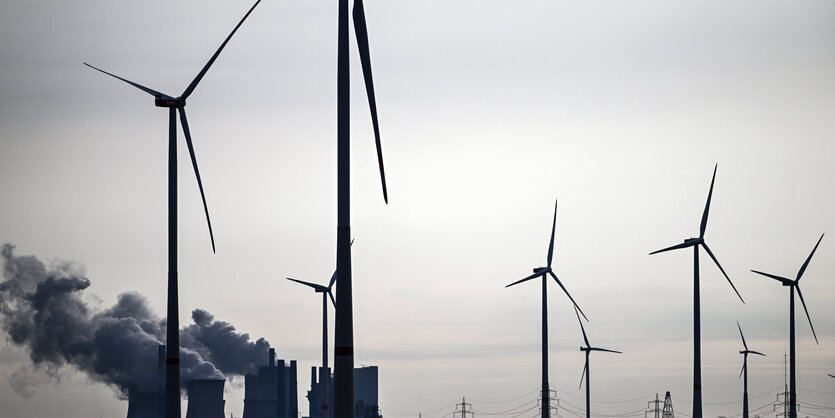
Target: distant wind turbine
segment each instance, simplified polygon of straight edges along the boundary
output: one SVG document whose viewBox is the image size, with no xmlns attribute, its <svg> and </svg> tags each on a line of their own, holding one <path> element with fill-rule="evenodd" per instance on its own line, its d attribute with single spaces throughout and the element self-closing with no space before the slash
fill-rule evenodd
<svg viewBox="0 0 835 418">
<path fill-rule="evenodd" d="M 337 289 L 337 306 L 335 320 L 334 375 L 334 416 L 341 418 L 351 418 L 355 417 L 354 390 L 354 355 L 350 227 L 350 83 L 349 48 L 349 0 L 339 0 L 338 17 L 337 78 L 337 183 L 338 188 L 337 205 L 337 274 L 339 285 Z M 388 204 L 387 191 L 380 138 L 369 48 L 367 28 L 362 0 L 354 0 L 352 12 L 355 32 L 373 126 L 384 200 Z"/>
<path fill-rule="evenodd" d="M 580 346 L 580 351 L 585 351 L 585 364 L 583 372 L 581 376 L 580 387 L 582 387 L 583 378 L 586 377 L 586 418 L 590 418 L 590 377 L 589 356 L 591 351 L 598 351 L 622 354 L 622 352 L 618 351 L 595 347 L 591 347 L 578 312 L 575 307 L 575 313 L 580 324 L 586 346 L 584 347 Z"/>
<path fill-rule="evenodd" d="M 745 350 L 738 352 L 744 355 L 744 361 L 740 376 L 741 378 L 744 373 L 744 384 L 743 407 L 743 418 L 748 418 L 749 414 L 748 401 L 748 383 L 747 364 L 747 360 L 748 354 L 754 354 L 762 356 L 766 355 L 756 351 L 749 350 L 745 341 L 744 336 L 742 332 L 741 327 L 737 321 L 738 327 L 743 344 Z"/>
<path fill-rule="evenodd" d="M 323 343 L 322 356 L 323 365 L 320 374 L 320 381 L 322 385 L 322 418 L 327 418 L 332 415 L 329 412 L 329 382 L 330 378 L 328 368 L 328 328 L 327 301 L 329 297 L 335 308 L 336 302 L 332 293 L 332 289 L 336 281 L 337 275 L 335 270 L 327 287 L 291 278 L 287 278 L 287 280 L 293 281 L 309 287 L 313 288 L 315 292 L 323 294 L 323 304 L 322 308 L 323 316 L 323 330 L 322 339 Z M 352 239 L 351 245 L 354 243 Z"/>
<path fill-rule="evenodd" d="M 575 308 L 588 320 L 551 268 L 552 263 L 554 242 L 557 205 L 555 200 L 555 208 L 551 235 L 547 257 L 547 266 L 534 268 L 533 274 L 520 280 L 505 286 L 510 287 L 515 285 L 535 278 L 542 277 L 542 385 L 541 418 L 550 418 L 550 394 L 548 378 L 548 338 L 547 315 L 547 275 L 550 274 L 572 302 Z"/>
<path fill-rule="evenodd" d="M 169 108 L 169 126 L 168 213 L 168 296 L 167 317 L 165 403 L 165 418 L 177 418 L 181 417 L 180 402 L 180 377 L 178 297 L 177 240 L 177 114 L 179 112 L 183 130 L 203 203 L 211 240 L 213 252 L 215 252 L 215 244 L 203 187 L 197 164 L 185 111 L 186 100 L 192 93 L 233 35 L 261 0 L 257 0 L 181 95 L 176 98 L 146 87 L 85 63 L 89 67 L 127 83 L 155 97 L 155 106 Z"/>
<path fill-rule="evenodd" d="M 692 418 L 702 418 L 701 370 L 700 339 L 700 297 L 699 274 L 699 246 L 702 246 L 726 278 L 740 299 L 744 303 L 741 296 L 720 264 L 706 243 L 704 238 L 708 217 L 716 173 L 718 163 L 715 167 L 705 207 L 701 221 L 699 238 L 686 238 L 683 243 L 679 244 L 650 253 L 650 255 L 677 249 L 692 247 L 694 248 L 694 358 L 693 407 Z"/>
<path fill-rule="evenodd" d="M 322 304 L 322 321 L 323 325 L 322 339 L 323 343 L 322 352 L 322 367 L 320 371 L 320 382 L 322 385 L 322 418 L 326 418 L 330 417 L 328 404 L 329 400 L 329 385 L 328 358 L 328 345 L 327 306 L 328 296 L 335 307 L 336 304 L 331 290 L 336 280 L 336 273 L 334 272 L 327 287 L 291 278 L 287 279 L 313 288 L 316 293 L 322 293 L 323 297 Z"/>
<path fill-rule="evenodd" d="M 801 301 L 815 339 L 816 343 L 819 343 L 799 286 L 799 281 L 804 273 L 811 259 L 819 245 L 824 235 L 822 234 L 812 251 L 797 273 L 795 280 L 754 270 L 752 272 L 768 277 L 781 282 L 783 286 L 790 288 L 790 306 L 789 310 L 790 320 L 790 334 L 789 338 L 790 346 L 790 389 L 789 394 L 790 405 L 789 418 L 796 418 L 797 414 L 796 381 L 796 373 L 795 326 L 795 305 L 794 300 L 795 288 Z"/>
</svg>

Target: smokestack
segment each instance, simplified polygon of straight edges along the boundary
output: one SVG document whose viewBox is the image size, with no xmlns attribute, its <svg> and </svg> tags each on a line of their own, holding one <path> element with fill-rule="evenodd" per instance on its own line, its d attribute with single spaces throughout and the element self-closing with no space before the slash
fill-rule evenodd
<svg viewBox="0 0 835 418">
<path fill-rule="evenodd" d="M 275 349 L 273 348 L 269 348 L 269 352 L 268 367 L 273 368 L 271 367 L 275 367 Z"/>
<path fill-rule="evenodd" d="M 165 345 L 160 344 L 158 347 L 158 356 L 157 379 L 157 417 L 162 418 L 165 412 L 164 406 L 165 394 L 165 369 L 166 365 L 165 360 L 166 350 Z"/>
<path fill-rule="evenodd" d="M 298 417 L 298 399 L 297 376 L 297 360 L 291 360 L 290 362 L 289 373 L 287 374 L 288 388 L 287 387 L 289 401 L 288 410 L 288 417 L 293 418 Z"/>
</svg>

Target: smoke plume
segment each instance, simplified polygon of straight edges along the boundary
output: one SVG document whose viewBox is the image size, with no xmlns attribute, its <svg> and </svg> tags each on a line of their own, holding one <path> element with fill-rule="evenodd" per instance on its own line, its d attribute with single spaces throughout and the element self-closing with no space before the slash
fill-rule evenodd
<svg viewBox="0 0 835 418">
<path fill-rule="evenodd" d="M 165 339 L 166 323 L 151 310 L 145 297 L 132 291 L 120 294 L 115 305 L 105 309 L 92 309 L 82 298 L 82 294 L 90 285 L 90 281 L 77 266 L 70 263 L 54 263 L 48 266 L 34 256 L 16 256 L 12 245 L 6 244 L 0 249 L 3 265 L 2 280 L 0 284 L 0 325 L 11 343 L 25 348 L 35 366 L 50 369 L 69 365 L 79 370 L 93 380 L 110 385 L 124 398 L 130 389 L 146 392 L 156 390 L 158 349 Z M 184 385 L 192 379 L 222 379 L 225 375 L 242 375 L 253 370 L 266 360 L 269 344 L 264 338 L 251 342 L 248 334 L 237 333 L 230 323 L 215 320 L 209 312 L 197 309 L 191 314 L 195 323 L 181 329 L 181 381 Z"/>
</svg>

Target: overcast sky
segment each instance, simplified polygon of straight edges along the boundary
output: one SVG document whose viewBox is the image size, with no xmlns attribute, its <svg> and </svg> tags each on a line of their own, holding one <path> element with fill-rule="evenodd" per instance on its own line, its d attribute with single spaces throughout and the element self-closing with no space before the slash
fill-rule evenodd
<svg viewBox="0 0 835 418">
<path fill-rule="evenodd" d="M 768 354 L 749 363 L 751 409 L 770 404 L 783 384 L 783 353 L 788 350 L 788 289 L 748 271 L 753 268 L 793 278 L 821 234 L 827 232 L 801 284 L 821 345 L 816 345 L 799 304 L 797 313 L 798 391 L 800 402 L 835 407 L 835 329 L 835 3 L 829 1 L 590 1 L 366 0 L 366 10 L 390 202 L 383 205 L 368 108 L 352 31 L 352 210 L 355 350 L 357 363 L 380 366 L 380 403 L 384 415 L 446 416 L 463 395 L 482 413 L 509 409 L 535 398 L 540 378 L 540 298 L 538 282 L 503 288 L 545 263 L 554 199 L 559 198 L 554 268 L 590 320 L 586 328 L 592 344 L 624 351 L 624 355 L 592 355 L 594 412 L 639 414 L 656 392 L 672 391 L 677 412 L 690 413 L 692 366 L 692 258 L 688 250 L 648 256 L 650 252 L 697 235 L 714 163 L 718 169 L 706 239 L 744 298 L 744 306 L 707 256 L 702 257 L 702 347 L 705 417 L 741 413 L 739 320 L 751 348 Z M 167 112 L 154 106 L 151 96 L 81 65 L 85 61 L 172 96 L 179 95 L 250 6 L 251 1 L 2 1 L 0 22 L 0 241 L 17 245 L 17 253 L 78 263 L 92 282 L 86 298 L 109 307 L 121 291 L 140 291 L 161 314 L 166 300 Z M 218 254 L 212 254 L 199 195 L 180 131 L 180 319 L 184 326 L 198 307 L 277 347 L 279 357 L 299 360 L 300 411 L 306 415 L 310 367 L 321 362 L 321 298 L 283 277 L 326 283 L 335 267 L 336 207 L 336 1 L 266 0 L 251 15 L 189 99 L 187 112 L 215 232 Z M 3 416 L 124 416 L 128 405 L 102 384 L 93 384 L 69 367 L 57 371 L 58 379 L 30 369 L 25 350 L 0 341 L 0 402 Z M 549 283 L 550 382 L 563 402 L 583 406 L 581 334 L 568 299 Z M 243 406 L 242 379 L 227 383 L 226 412 L 240 416 Z M 27 398 L 12 390 L 9 378 L 26 369 L 39 391 Z M 832 418 L 835 409 L 800 411 Z"/>
</svg>

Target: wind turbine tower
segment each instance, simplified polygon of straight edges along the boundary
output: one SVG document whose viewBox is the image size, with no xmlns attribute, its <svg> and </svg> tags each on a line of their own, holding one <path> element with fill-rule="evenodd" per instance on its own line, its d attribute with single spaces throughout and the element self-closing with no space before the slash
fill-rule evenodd
<svg viewBox="0 0 835 418">
<path fill-rule="evenodd" d="M 582 388 L 583 377 L 586 377 L 586 418 L 590 418 L 590 371 L 589 356 L 592 351 L 597 351 L 623 354 L 619 351 L 595 347 L 591 347 L 578 313 L 575 306 L 575 313 L 580 324 L 585 344 L 585 347 L 580 346 L 580 351 L 585 352 L 585 364 L 582 377 L 581 375 L 580 385 Z"/>
<path fill-rule="evenodd" d="M 337 206 L 337 279 L 339 283 L 336 296 L 334 367 L 334 417 L 351 418 L 355 417 L 354 392 L 354 361 L 351 256 L 350 241 L 351 237 L 350 224 L 350 108 L 349 31 L 349 0 L 339 0 L 338 14 L 337 83 L 337 178 L 338 187 Z M 352 15 L 368 99 L 375 138 L 384 199 L 388 203 L 386 186 L 369 49 L 367 28 L 362 0 L 354 0 Z"/>
<path fill-rule="evenodd" d="M 120 80 L 155 97 L 155 106 L 169 109 L 169 152 L 168 187 L 168 290 L 166 348 L 165 411 L 165 418 L 177 418 L 181 417 L 180 396 L 180 368 L 179 345 L 177 243 L 177 114 L 179 113 L 183 131 L 200 192 L 208 225 L 213 252 L 215 252 L 215 246 L 211 224 L 201 178 L 199 172 L 185 111 L 186 100 L 193 92 L 231 38 L 261 0 L 257 0 L 228 36 L 198 74 L 179 97 L 170 96 L 113 74 L 85 63 L 89 67 Z"/>
<path fill-rule="evenodd" d="M 540 277 L 542 278 L 542 360 L 541 365 L 542 369 L 541 374 L 542 378 L 541 385 L 541 418 L 550 418 L 550 393 L 548 377 L 548 337 L 547 314 L 547 275 L 551 275 L 569 298 L 575 307 L 584 318 L 586 317 L 564 286 L 552 270 L 552 265 L 556 218 L 557 210 L 557 203 L 555 200 L 555 206 L 551 237 L 547 257 L 547 266 L 534 268 L 533 274 L 506 286 L 510 287 L 520 283 Z"/>
<path fill-rule="evenodd" d="M 771 278 L 781 283 L 785 287 L 789 287 L 790 291 L 789 319 L 790 329 L 789 341 L 790 345 L 789 358 L 789 366 L 790 372 L 789 379 L 789 418 L 796 418 L 797 414 L 796 383 L 796 360 L 795 337 L 795 290 L 796 290 L 808 319 L 816 344 L 819 344 L 799 285 L 799 281 L 802 277 L 808 265 L 820 243 L 824 235 L 822 234 L 812 251 L 801 267 L 794 280 L 754 270 L 752 272 Z"/>
<path fill-rule="evenodd" d="M 726 278 L 739 298 L 744 303 L 741 296 L 708 246 L 704 238 L 708 217 L 716 173 L 717 165 L 715 167 L 706 203 L 701 221 L 699 238 L 686 238 L 683 243 L 652 252 L 650 255 L 677 249 L 681 249 L 689 247 L 694 247 L 694 291 L 693 295 L 694 299 L 693 305 L 694 311 L 694 326 L 693 330 L 694 340 L 694 360 L 692 418 L 702 418 L 701 364 L 700 315 L 700 297 L 699 274 L 699 246 L 703 247 L 708 254 Z"/>
<path fill-rule="evenodd" d="M 335 301 L 331 290 L 336 279 L 336 274 L 334 272 L 327 287 L 291 278 L 286 279 L 313 288 L 316 293 L 322 293 L 322 307 L 323 325 L 322 339 L 323 343 L 322 352 L 322 367 L 320 370 L 320 380 L 322 388 L 322 413 L 321 418 L 329 418 L 329 383 L 330 379 L 328 365 L 328 323 L 327 319 L 328 317 L 327 310 L 328 296 L 335 307 Z"/>
<path fill-rule="evenodd" d="M 749 414 L 748 395 L 748 384 L 747 361 L 748 354 L 754 354 L 762 356 L 766 356 L 758 351 L 749 350 L 745 341 L 744 336 L 742 332 L 741 327 L 737 321 L 738 327 L 743 344 L 745 350 L 738 352 L 744 355 L 744 361 L 740 376 L 741 378 L 744 373 L 744 385 L 743 408 L 743 418 L 748 418 Z"/>
</svg>

